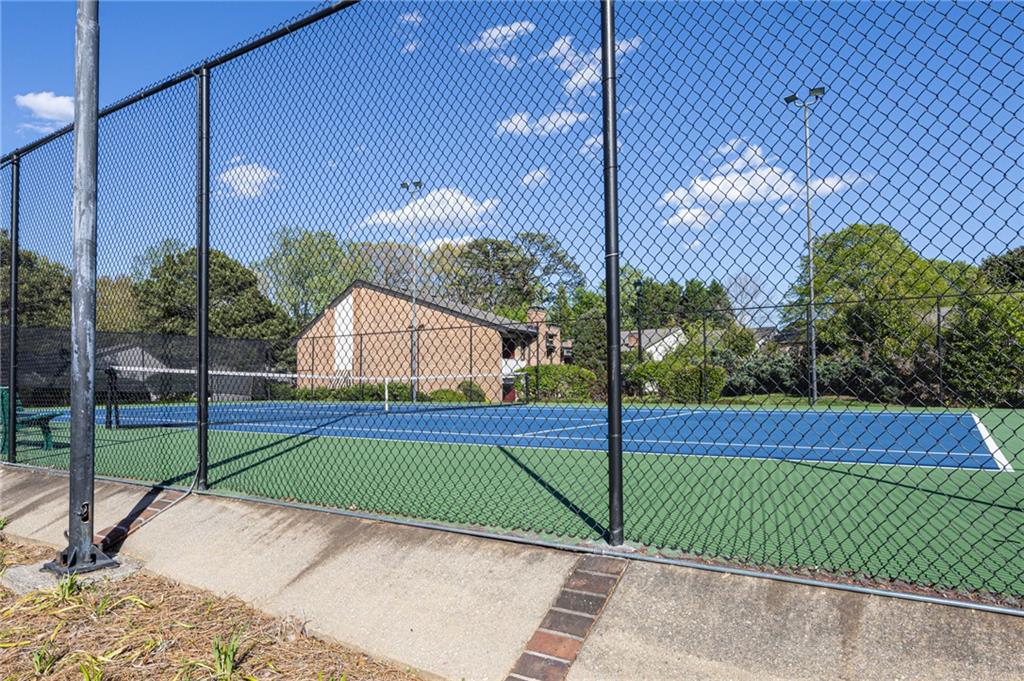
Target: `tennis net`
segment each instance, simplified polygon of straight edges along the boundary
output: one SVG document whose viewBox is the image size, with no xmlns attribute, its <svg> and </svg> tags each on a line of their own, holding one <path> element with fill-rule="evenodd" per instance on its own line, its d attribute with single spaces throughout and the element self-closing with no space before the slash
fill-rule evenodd
<svg viewBox="0 0 1024 681">
<path fill-rule="evenodd" d="M 208 372 L 210 425 L 218 425 L 335 418 L 360 413 L 396 413 L 489 407 L 523 403 L 529 391 L 529 377 L 520 375 L 480 374 L 425 376 L 361 376 L 295 373 L 212 370 Z M 105 424 L 108 428 L 153 427 L 187 427 L 196 425 L 196 391 L 198 372 L 194 369 L 138 366 L 111 366 L 106 368 L 106 403 Z"/>
</svg>

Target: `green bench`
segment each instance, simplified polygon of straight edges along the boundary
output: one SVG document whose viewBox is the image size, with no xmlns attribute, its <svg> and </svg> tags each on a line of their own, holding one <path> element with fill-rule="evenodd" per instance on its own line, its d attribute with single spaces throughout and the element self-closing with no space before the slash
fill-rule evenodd
<svg viewBox="0 0 1024 681">
<path fill-rule="evenodd" d="M 21 403 L 20 398 L 16 397 L 16 408 L 17 412 L 15 427 L 19 431 L 27 428 L 38 427 L 42 432 L 44 444 L 43 450 L 53 450 L 53 440 L 50 422 L 57 417 L 67 414 L 63 411 L 29 411 L 24 409 Z M 1 452 L 5 456 L 8 450 L 9 404 L 10 395 L 8 386 L 0 386 L 0 412 L 2 420 L 3 432 Z"/>
</svg>

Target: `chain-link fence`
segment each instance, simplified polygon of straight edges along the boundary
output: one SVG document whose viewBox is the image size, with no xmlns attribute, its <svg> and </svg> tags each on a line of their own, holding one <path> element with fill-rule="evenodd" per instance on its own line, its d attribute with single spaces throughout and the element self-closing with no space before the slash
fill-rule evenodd
<svg viewBox="0 0 1024 681">
<path fill-rule="evenodd" d="M 1023 10 L 1019 4 L 617 3 L 614 81 L 602 77 L 602 16 L 598 3 L 369 3 L 325 8 L 122 103 L 100 120 L 99 219 L 97 470 L 104 475 L 181 485 L 199 472 L 209 489 L 537 538 L 614 543 L 609 481 L 609 416 L 621 415 L 624 539 L 664 555 L 988 597 L 1019 605 L 1024 593 L 1024 194 Z M 16 335 L 4 334 L 5 430 L 9 462 L 66 466 L 71 174 L 69 133 L 4 158 L 5 209 L 4 281 L 18 255 Z M 601 97 L 617 81 L 618 178 L 606 165 L 604 142 L 613 131 Z M 618 186 L 619 252 L 606 248 L 605 190 Z M 619 309 L 608 315 L 608 258 L 619 263 Z M 620 376 L 608 374 L 618 324 Z M 12 310 L 5 282 L 4 325 Z"/>
</svg>

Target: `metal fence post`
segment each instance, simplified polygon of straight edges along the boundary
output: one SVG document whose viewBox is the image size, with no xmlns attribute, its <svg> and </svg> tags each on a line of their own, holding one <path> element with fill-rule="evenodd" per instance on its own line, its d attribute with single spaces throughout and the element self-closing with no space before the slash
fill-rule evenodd
<svg viewBox="0 0 1024 681">
<path fill-rule="evenodd" d="M 945 406 L 942 355 L 943 351 L 942 328 L 942 323 L 943 319 L 942 312 L 942 295 L 936 297 L 936 354 L 938 399 L 941 406 Z"/>
<path fill-rule="evenodd" d="M 619 271 L 618 201 L 617 190 L 617 129 L 616 108 L 614 0 L 601 0 L 601 28 L 604 189 L 605 268 L 608 410 L 609 521 L 608 542 L 613 546 L 621 545 L 624 541 L 622 471 L 622 442 Z"/>
<path fill-rule="evenodd" d="M 15 463 L 17 459 L 16 417 L 17 413 L 17 368 L 18 346 L 17 342 L 18 318 L 18 291 L 20 188 L 20 159 L 18 155 L 14 155 L 11 160 L 11 195 L 9 275 L 9 314 L 7 371 L 8 369 L 8 412 L 6 416 L 8 425 L 5 445 L 8 463 Z"/>
<path fill-rule="evenodd" d="M 208 488 L 209 357 L 209 230 L 210 180 L 209 168 L 210 154 L 210 77 L 209 68 L 205 66 L 199 70 L 197 101 L 198 110 L 197 143 L 197 236 L 198 285 L 197 290 L 197 333 L 198 355 L 197 388 L 197 486 L 201 491 Z"/>
<path fill-rule="evenodd" d="M 77 4 L 74 107 L 75 129 L 74 143 L 73 256 L 71 342 L 71 430 L 69 480 L 68 546 L 44 569 L 61 574 L 84 572 L 117 565 L 94 544 L 95 404 L 96 243 L 97 211 L 99 28 L 98 0 L 79 0 Z"/>
<path fill-rule="evenodd" d="M 707 313 L 705 310 L 702 314 L 702 362 L 700 376 L 700 387 L 698 403 L 702 406 L 706 400 L 707 370 Z"/>
</svg>

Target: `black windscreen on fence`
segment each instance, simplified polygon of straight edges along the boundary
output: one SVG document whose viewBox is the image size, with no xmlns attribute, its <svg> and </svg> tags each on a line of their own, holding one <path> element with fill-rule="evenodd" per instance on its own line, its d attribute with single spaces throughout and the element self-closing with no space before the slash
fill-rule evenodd
<svg viewBox="0 0 1024 681">
<path fill-rule="evenodd" d="M 618 257 L 621 391 L 624 540 L 662 555 L 989 597 L 1017 606 L 1024 595 L 1024 210 L 1023 9 L 1015 4 L 615 3 L 619 250 L 606 255 L 606 159 L 601 7 L 598 3 L 364 3 L 331 12 L 252 50 L 210 61 L 100 119 L 97 470 L 111 476 L 187 486 L 198 468 L 211 490 L 539 538 L 599 543 L 609 540 L 609 365 L 606 260 Z M 4 159 L 4 314 L 8 315 L 14 166 L 19 172 L 18 362 L 4 362 L 4 391 L 16 366 L 17 445 L 8 462 L 66 467 L 72 140 L 69 133 Z M 207 361 L 196 333 L 204 304 L 209 324 Z M 203 194 L 209 195 L 209 249 L 201 237 Z M 208 385 L 207 424 L 199 421 L 202 376 Z M 203 119 L 201 74 L 209 80 L 209 118 Z M 200 296 L 203 260 L 208 263 L 208 297 Z"/>
</svg>

